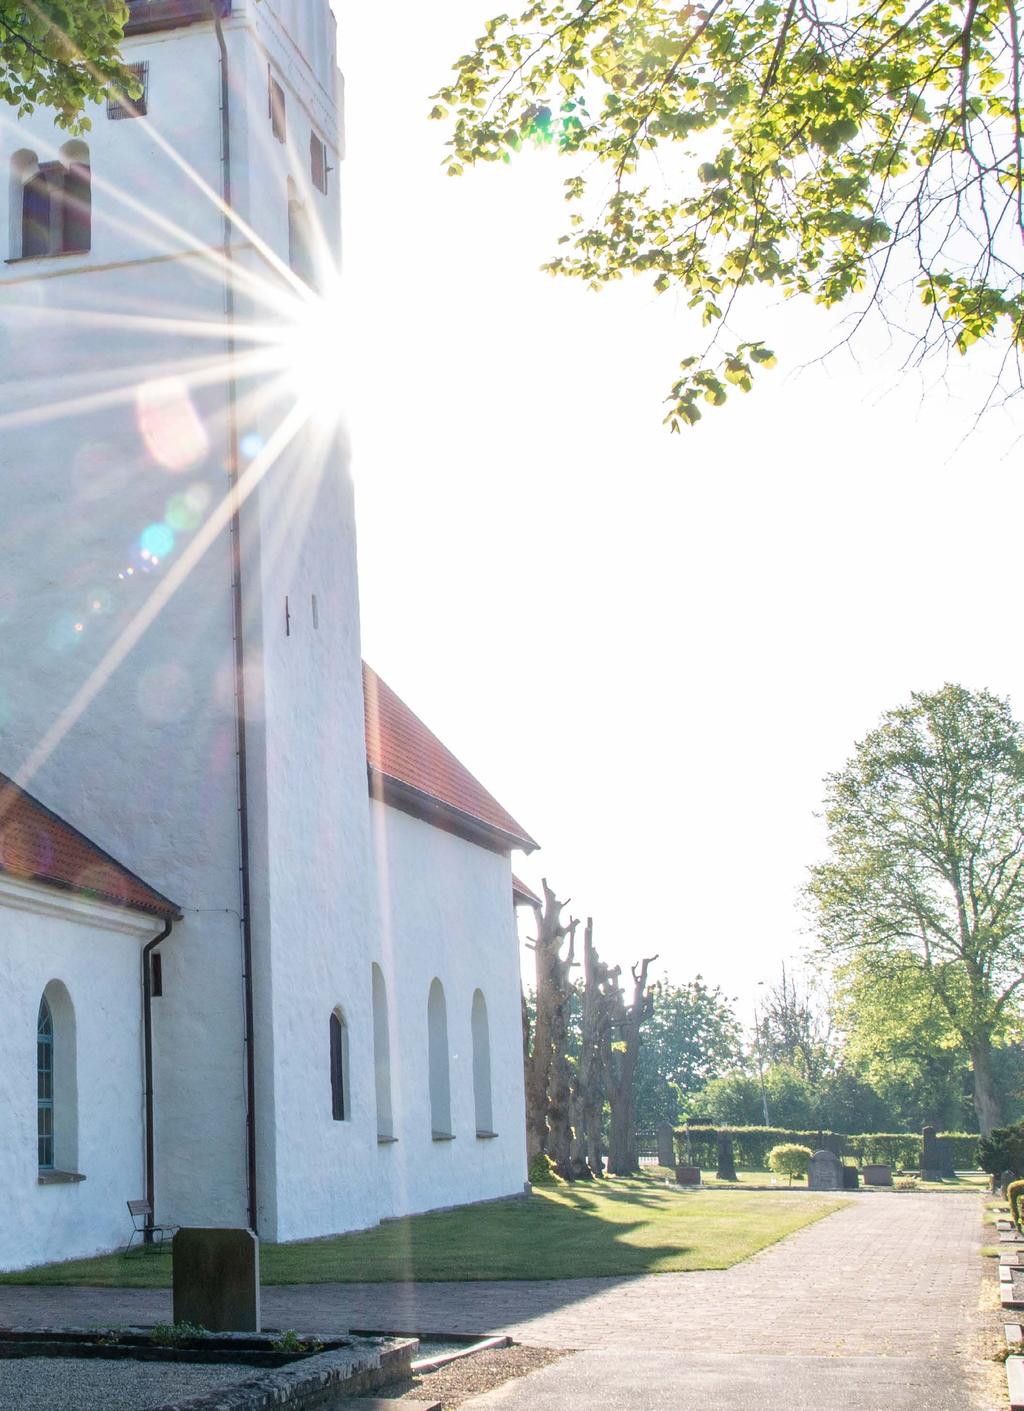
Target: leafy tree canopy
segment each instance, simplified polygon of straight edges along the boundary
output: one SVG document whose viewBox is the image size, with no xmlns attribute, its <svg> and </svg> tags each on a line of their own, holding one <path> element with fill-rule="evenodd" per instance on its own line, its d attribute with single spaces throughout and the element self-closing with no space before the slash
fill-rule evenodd
<svg viewBox="0 0 1024 1411">
<path fill-rule="evenodd" d="M 19 115 L 29 115 L 38 107 L 52 108 L 57 126 L 77 133 L 91 126 L 82 114 L 85 104 L 101 100 L 111 85 L 135 95 L 139 88 L 120 61 L 119 49 L 129 12 L 124 0 L 34 0 L 13 4 L 0 0 L 0 100 L 17 109 Z"/>
<path fill-rule="evenodd" d="M 640 1129 L 651 1129 L 663 1122 L 676 1123 L 679 1119 L 681 1101 L 738 1061 L 741 1047 L 741 1027 L 720 988 L 708 986 L 700 975 L 681 985 L 673 984 L 666 975 L 654 988 L 652 1010 L 645 1023 L 636 1076 L 637 1122 Z"/>
<path fill-rule="evenodd" d="M 969 0 L 961 7 L 938 0 L 856 0 L 819 4 L 812 0 L 535 0 L 517 18 L 499 14 L 455 67 L 455 79 L 437 94 L 433 114 L 452 126 L 450 173 L 459 174 L 467 163 L 510 159 L 524 144 L 551 144 L 573 162 L 565 193 L 571 209 L 562 252 L 546 268 L 598 287 L 629 272 L 648 276 L 658 291 L 678 290 L 711 331 L 705 346 L 683 359 L 665 417 L 673 431 L 699 420 L 702 404 L 721 405 L 732 388 L 749 390 L 757 368 L 773 364 L 773 353 L 746 326 L 746 296 L 758 284 L 823 304 L 920 299 L 920 351 L 951 344 L 962 352 L 983 338 L 1002 342 L 1017 386 L 1024 333 L 1021 66 L 1017 0 Z"/>
<path fill-rule="evenodd" d="M 878 994 L 903 995 L 943 1044 L 954 1035 L 971 1059 L 977 1117 L 983 1134 L 999 1124 L 1002 1104 L 996 1081 L 994 1049 L 1016 1034 L 1024 975 L 1024 736 L 1004 699 L 949 684 L 937 692 L 913 694 L 910 704 L 890 712 L 859 745 L 845 769 L 827 779 L 828 860 L 812 870 L 809 894 L 825 952 L 844 961 L 854 961 L 862 992 L 873 991 L 880 1034 L 892 1029 L 892 1017 Z"/>
</svg>

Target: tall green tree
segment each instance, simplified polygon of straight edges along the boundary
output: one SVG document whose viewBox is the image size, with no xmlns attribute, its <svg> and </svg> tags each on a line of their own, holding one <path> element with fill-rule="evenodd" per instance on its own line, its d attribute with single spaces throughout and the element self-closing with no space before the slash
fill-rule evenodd
<svg viewBox="0 0 1024 1411">
<path fill-rule="evenodd" d="M 933 998 L 971 1059 L 978 1126 L 984 1134 L 1001 1123 L 1002 1105 L 994 1074 L 993 1049 L 1016 1024 L 1024 972 L 1024 736 L 1007 703 L 986 691 L 972 692 L 957 684 L 932 693 L 914 693 L 909 704 L 887 713 L 858 746 L 845 768 L 827 779 L 828 859 L 812 870 L 808 891 L 825 951 L 845 961 L 854 960 L 876 986 L 904 986 Z"/>
<path fill-rule="evenodd" d="M 85 104 L 101 100 L 111 84 L 134 95 L 138 86 L 121 64 L 119 49 L 129 12 L 124 0 L 19 0 L 19 4 L 0 0 L 0 99 L 24 116 L 41 107 L 53 110 L 56 125 L 78 133 L 90 125 L 83 115 Z"/>
<path fill-rule="evenodd" d="M 958 7 L 941 0 L 857 0 L 825 6 L 802 0 L 532 0 L 517 18 L 499 14 L 455 66 L 455 78 L 437 94 L 433 114 L 451 125 L 451 173 L 479 161 L 507 160 L 526 143 L 551 144 L 568 158 L 569 228 L 549 269 L 598 287 L 631 272 L 649 277 L 657 291 L 675 290 L 713 332 L 683 360 L 665 418 L 674 431 L 699 419 L 703 402 L 720 406 L 731 389 L 749 390 L 755 371 L 774 359 L 749 323 L 747 294 L 759 284 L 827 306 L 896 300 L 903 314 L 908 291 L 922 301 L 921 348 L 950 343 L 962 352 L 982 338 L 1001 340 L 1017 384 L 1021 374 L 1013 353 L 1024 345 L 1021 59 L 1017 0 L 970 0 Z"/>
<path fill-rule="evenodd" d="M 666 1121 L 674 1125 L 680 1120 L 680 1105 L 713 1078 L 733 1067 L 741 1058 L 741 1027 L 721 988 L 708 986 L 700 975 L 683 984 L 673 984 L 665 974 L 653 989 L 651 1013 L 645 1023 L 643 1043 L 640 1049 L 635 1080 L 638 1128 L 647 1131 Z"/>
</svg>

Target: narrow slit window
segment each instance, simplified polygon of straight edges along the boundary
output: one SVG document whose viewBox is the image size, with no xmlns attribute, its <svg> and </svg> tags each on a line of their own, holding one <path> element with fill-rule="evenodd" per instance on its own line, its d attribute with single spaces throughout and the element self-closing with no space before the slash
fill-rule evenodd
<svg viewBox="0 0 1024 1411">
<path fill-rule="evenodd" d="M 349 1050 L 347 1026 L 339 1012 L 335 1010 L 330 1017 L 330 1067 L 332 1102 L 332 1116 L 335 1121 L 347 1121 L 350 1114 L 349 1081 Z"/>
<path fill-rule="evenodd" d="M 310 138 L 311 179 L 314 187 L 325 195 L 328 189 L 328 174 L 327 153 L 325 145 L 314 131 Z"/>
<path fill-rule="evenodd" d="M 280 143 L 285 143 L 287 139 L 286 112 L 285 94 L 283 88 L 268 71 L 269 103 L 269 113 L 273 135 Z"/>
<path fill-rule="evenodd" d="M 145 116 L 148 112 L 149 68 L 148 61 L 126 65 L 127 70 L 142 88 L 141 94 L 133 99 L 127 91 L 107 95 L 106 113 L 109 120 L 122 120 Z"/>
<path fill-rule="evenodd" d="M 318 629 L 319 625 L 319 619 L 317 594 L 311 595 L 312 623 L 314 629 Z"/>
</svg>

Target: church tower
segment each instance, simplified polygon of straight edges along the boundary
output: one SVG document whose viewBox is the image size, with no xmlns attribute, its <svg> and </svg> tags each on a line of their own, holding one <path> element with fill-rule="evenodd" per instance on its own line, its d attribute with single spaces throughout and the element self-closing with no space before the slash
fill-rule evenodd
<svg viewBox="0 0 1024 1411">
<path fill-rule="evenodd" d="M 0 290 L 0 342 L 5 370 L 0 405 L 0 766 L 179 905 L 184 916 L 160 948 L 162 992 L 153 999 L 156 1213 L 162 1222 L 256 1224 L 271 1239 L 301 1234 L 312 1196 L 321 1230 L 371 1222 L 349 1190 L 335 1212 L 332 1178 L 377 1156 L 358 1147 L 354 1123 L 317 1124 L 324 996 L 345 993 L 369 1012 L 370 851 L 353 503 L 344 438 L 334 296 L 340 250 L 341 89 L 329 0 L 133 0 L 123 52 L 143 91 L 90 109 L 91 130 L 71 139 L 42 111 L 2 128 L 2 167 L 9 181 L 9 230 Z M 373 1071 L 356 1074 L 353 1054 L 353 1091 L 373 1092 Z"/>
</svg>

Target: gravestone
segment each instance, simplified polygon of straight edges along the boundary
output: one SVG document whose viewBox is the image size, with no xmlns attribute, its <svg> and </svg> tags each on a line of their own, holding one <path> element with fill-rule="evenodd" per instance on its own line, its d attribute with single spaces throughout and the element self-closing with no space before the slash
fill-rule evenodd
<svg viewBox="0 0 1024 1411">
<path fill-rule="evenodd" d="M 717 1148 L 717 1159 L 716 1176 L 718 1180 L 733 1181 L 737 1180 L 731 1132 L 719 1130 L 717 1134 L 716 1144 Z"/>
<path fill-rule="evenodd" d="M 665 1123 L 658 1126 L 657 1131 L 658 1165 L 671 1169 L 675 1166 L 674 1128 L 669 1124 Z"/>
<path fill-rule="evenodd" d="M 859 1187 L 859 1172 L 858 1168 L 843 1163 L 841 1167 L 842 1181 L 842 1186 L 844 1190 L 857 1190 Z"/>
<path fill-rule="evenodd" d="M 824 1149 L 814 1152 L 808 1166 L 808 1189 L 822 1191 L 838 1191 L 844 1188 L 843 1168 L 840 1159 L 832 1152 Z"/>
<path fill-rule="evenodd" d="M 175 1323 L 189 1322 L 215 1332 L 260 1331 L 259 1241 L 256 1235 L 249 1229 L 204 1227 L 183 1227 L 175 1234 L 172 1244 L 173 1285 L 173 1318 Z"/>
<path fill-rule="evenodd" d="M 700 1186 L 702 1178 L 700 1166 L 679 1164 L 676 1168 L 676 1183 L 682 1186 Z"/>
<path fill-rule="evenodd" d="M 864 1184 L 874 1186 L 893 1186 L 891 1166 L 887 1164 L 871 1163 L 866 1163 L 862 1169 Z"/>
<path fill-rule="evenodd" d="M 922 1151 L 920 1176 L 923 1181 L 941 1181 L 943 1176 L 939 1143 L 937 1137 L 937 1128 L 933 1125 L 926 1125 L 922 1130 Z"/>
</svg>

